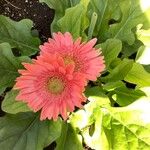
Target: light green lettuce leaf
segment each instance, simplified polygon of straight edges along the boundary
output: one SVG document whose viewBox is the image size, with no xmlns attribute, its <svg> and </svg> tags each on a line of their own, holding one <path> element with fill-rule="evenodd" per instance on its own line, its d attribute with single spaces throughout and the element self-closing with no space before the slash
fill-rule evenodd
<svg viewBox="0 0 150 150">
<path fill-rule="evenodd" d="M 135 63 L 134 63 L 132 68 L 125 77 L 124 80 L 130 83 L 132 83 L 138 85 L 139 87 L 150 86 L 150 73 L 147 72 L 141 64 Z"/>
</svg>

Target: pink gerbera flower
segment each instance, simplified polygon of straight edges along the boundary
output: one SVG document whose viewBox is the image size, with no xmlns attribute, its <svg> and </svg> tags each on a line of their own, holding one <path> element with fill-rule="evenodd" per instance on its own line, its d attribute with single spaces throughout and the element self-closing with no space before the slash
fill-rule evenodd
<svg viewBox="0 0 150 150">
<path fill-rule="evenodd" d="M 84 75 L 78 72 L 74 72 L 74 65 L 65 65 L 63 59 L 59 56 L 55 54 L 53 54 L 53 55 L 49 53 L 46 58 L 49 61 L 43 62 L 43 61 L 39 59 L 37 60 L 33 60 L 33 64 L 25 63 L 23 64 L 26 69 L 25 70 L 21 70 L 18 72 L 22 75 L 21 76 L 17 78 L 15 88 L 20 90 L 20 92 L 16 99 L 27 103 L 30 108 L 36 112 L 41 109 L 42 109 L 40 119 L 43 120 L 47 118 L 49 119 L 54 118 L 52 119 L 57 120 L 59 113 L 65 120 L 67 117 L 67 111 L 72 112 L 75 108 L 75 106 L 79 107 L 83 106 L 80 104 L 85 101 L 85 98 L 83 94 L 84 88 L 86 81 Z"/>
<path fill-rule="evenodd" d="M 51 53 L 52 54 L 55 52 L 60 53 L 63 58 L 66 65 L 69 64 L 74 64 L 75 66 L 75 71 L 78 72 L 85 74 L 87 80 L 96 80 L 97 78 L 104 69 L 105 67 L 104 63 L 103 56 L 99 55 L 101 54 L 100 50 L 93 48 L 97 40 L 95 38 L 86 43 L 81 43 L 81 38 L 79 38 L 74 42 L 72 37 L 70 33 L 66 32 L 65 35 L 59 32 L 53 34 L 53 39 L 50 38 L 47 42 L 40 46 L 42 56 L 41 54 L 40 58 L 44 60 L 48 58 L 46 58 L 47 53 Z"/>
</svg>

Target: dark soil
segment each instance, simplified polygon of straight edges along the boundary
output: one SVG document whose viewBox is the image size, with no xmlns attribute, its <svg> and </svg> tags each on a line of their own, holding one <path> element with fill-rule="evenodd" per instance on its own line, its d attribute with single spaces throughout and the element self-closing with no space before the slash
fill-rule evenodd
<svg viewBox="0 0 150 150">
<path fill-rule="evenodd" d="M 33 28 L 37 29 L 39 32 L 40 37 L 42 41 L 46 41 L 48 37 L 50 37 L 51 36 L 50 31 L 50 25 L 53 19 L 54 15 L 54 11 L 47 6 L 47 5 L 43 3 L 39 3 L 38 0 L 0 0 L 0 14 L 7 16 L 16 21 L 23 20 L 21 19 L 27 18 L 31 19 L 34 23 L 34 24 Z"/>
</svg>

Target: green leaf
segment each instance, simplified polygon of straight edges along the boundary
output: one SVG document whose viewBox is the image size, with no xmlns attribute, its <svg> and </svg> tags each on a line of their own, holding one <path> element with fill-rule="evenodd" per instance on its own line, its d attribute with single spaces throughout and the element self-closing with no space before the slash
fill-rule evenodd
<svg viewBox="0 0 150 150">
<path fill-rule="evenodd" d="M 0 16 L 0 43 L 7 42 L 12 46 L 10 47 L 16 48 L 20 51 L 22 55 L 32 55 L 36 53 L 37 53 L 40 42 L 39 39 L 31 36 L 31 29 L 33 25 L 32 21 L 27 19 L 21 20 L 20 22 L 16 22 L 8 18 L 9 17 Z"/>
<path fill-rule="evenodd" d="M 85 14 L 86 14 L 87 8 L 87 6 L 89 2 L 89 0 L 86 1 L 82 0 L 80 3 L 73 7 L 66 9 L 65 16 L 61 18 L 58 22 L 58 25 L 61 32 L 65 32 L 67 31 L 71 33 L 72 33 L 72 34 L 74 38 L 78 38 L 79 36 L 83 36 L 83 37 L 85 36 L 84 31 L 87 27 L 88 25 L 88 21 Z"/>
<path fill-rule="evenodd" d="M 143 66 L 137 63 L 134 63 L 132 69 L 129 71 L 124 80 L 131 83 L 136 84 L 140 87 L 149 86 L 150 86 L 150 73 L 149 73 L 145 70 Z"/>
<path fill-rule="evenodd" d="M 101 48 L 102 48 L 102 54 L 104 55 L 105 63 L 108 69 L 110 63 L 116 58 L 117 58 L 118 54 L 120 53 L 122 48 L 122 44 L 120 40 L 114 39 L 108 39 L 107 41 L 103 43 L 96 46 L 96 47 Z"/>
<path fill-rule="evenodd" d="M 145 96 L 145 93 L 140 90 L 137 90 L 129 89 L 125 87 L 119 87 L 121 88 L 117 88 L 112 92 L 116 93 L 111 97 L 121 106 L 126 106 L 137 100 L 142 97 Z"/>
<path fill-rule="evenodd" d="M 128 149 L 134 150 L 138 149 L 143 150 L 149 150 L 150 144 L 150 118 L 149 120 L 150 112 L 149 110 L 150 106 L 150 100 L 143 98 L 126 107 L 118 108 L 108 108 L 110 109 L 104 108 L 102 110 L 104 115 L 103 118 L 103 126 L 109 142 L 109 145 L 110 149 L 121 150 L 119 149 L 126 150 L 130 150 Z"/>
<path fill-rule="evenodd" d="M 26 104 L 22 102 L 16 101 L 16 99 L 15 99 L 18 94 L 18 91 L 16 90 L 11 90 L 11 91 L 7 93 L 3 101 L 2 102 L 2 106 L 1 106 L 3 111 L 4 111 L 11 114 L 15 114 L 19 112 L 24 112 L 31 111 L 27 106 Z"/>
<path fill-rule="evenodd" d="M 133 55 L 138 51 L 139 47 L 143 46 L 143 44 L 140 40 L 136 39 L 135 38 L 135 42 L 131 45 L 126 44 L 128 43 L 123 42 L 122 45 L 122 50 L 123 56 L 121 57 L 126 58 L 130 56 Z"/>
<path fill-rule="evenodd" d="M 45 121 L 40 121 L 38 116 L 34 113 L 19 113 L 15 115 L 7 115 L 3 117 L 0 118 L 0 145 L 1 149 L 6 150 L 41 150 L 49 144 L 50 144 L 54 141 L 60 136 L 61 130 L 61 122 L 59 121 L 55 122 L 47 120 Z"/>
<path fill-rule="evenodd" d="M 65 11 L 69 6 L 70 8 L 69 1 L 67 0 L 39 0 L 39 2 L 43 2 L 47 4 L 50 8 L 55 10 L 55 16 L 53 21 L 51 25 L 51 32 L 58 32 L 59 30 L 59 26 L 58 28 L 57 22 L 59 19 L 65 15 Z"/>
<path fill-rule="evenodd" d="M 56 142 L 57 144 L 56 149 L 54 150 L 83 150 L 82 142 L 82 138 L 81 136 L 77 134 L 76 130 L 70 125 L 72 124 L 67 123 L 63 123 L 62 127 L 62 131 L 61 135 Z"/>
<path fill-rule="evenodd" d="M 18 71 L 18 69 L 24 68 L 23 67 L 21 64 L 21 60 L 20 61 L 18 57 L 16 57 L 14 56 L 11 50 L 11 48 L 9 44 L 7 43 L 3 43 L 1 44 L 0 45 L 0 90 L 5 91 L 3 90 L 7 88 L 8 87 L 14 86 L 13 85 L 17 76 L 19 76 Z M 19 58 L 21 59 L 22 59 L 22 57 Z"/>
<path fill-rule="evenodd" d="M 89 107 L 88 104 L 85 106 L 87 110 L 89 108 L 90 109 L 94 109 L 91 107 L 99 106 L 108 105 L 110 102 L 108 98 L 103 92 L 103 91 L 100 87 L 96 86 L 95 87 L 89 88 L 86 89 L 85 94 L 88 99 L 90 102 Z"/>
<path fill-rule="evenodd" d="M 77 5 L 80 1 L 81 0 L 70 0 L 71 7 Z"/>
<path fill-rule="evenodd" d="M 132 45 L 134 43 L 135 39 L 134 32 L 133 34 L 132 29 L 138 25 L 139 24 L 145 23 L 146 25 L 146 21 L 147 19 L 144 13 L 141 9 L 140 5 L 140 1 L 138 0 L 119 0 L 118 2 L 122 12 L 122 17 L 120 22 L 115 24 L 112 24 L 110 28 L 108 33 L 110 38 L 116 38 L 128 43 L 130 45 Z"/>
<path fill-rule="evenodd" d="M 143 66 L 145 70 L 149 73 L 150 73 L 150 65 L 145 65 Z"/>
<path fill-rule="evenodd" d="M 128 59 L 124 59 L 124 60 L 120 62 L 120 64 L 115 67 L 110 73 L 110 74 L 105 77 L 101 78 L 102 81 L 107 82 L 113 82 L 121 80 L 123 80 L 131 69 L 133 65 L 133 61 Z"/>
<path fill-rule="evenodd" d="M 98 107 L 93 107 L 93 109 L 87 109 L 86 105 L 87 106 L 91 103 L 86 104 L 84 110 L 80 110 L 73 114 L 71 120 L 71 124 L 80 130 L 86 144 L 93 149 L 107 149 L 105 150 L 113 149 L 117 150 L 124 149 L 122 150 L 136 149 L 140 148 L 141 149 L 148 150 L 150 146 L 150 136 L 149 138 L 150 130 L 150 121 L 149 117 L 150 113 L 149 109 L 150 105 L 150 99 L 146 97 L 141 97 L 141 98 L 133 103 L 126 107 L 117 108 L 115 107 L 110 107 L 110 105 L 99 105 L 95 103 L 94 104 Z M 88 121 L 91 120 L 93 121 Z"/>
<path fill-rule="evenodd" d="M 103 89 L 107 90 L 108 91 L 112 91 L 117 88 L 122 87 L 124 87 L 125 86 L 123 82 L 121 81 L 117 81 L 115 82 L 109 82 L 103 85 Z"/>
<path fill-rule="evenodd" d="M 89 9 L 90 9 L 92 13 L 91 14 L 94 12 L 98 15 L 97 23 L 95 29 L 95 33 L 94 35 L 99 37 L 100 41 L 103 41 L 107 39 L 107 35 L 106 33 L 108 32 L 109 26 L 109 21 L 113 19 L 113 20 L 117 20 L 119 19 L 121 15 L 120 14 L 120 9 L 119 9 L 117 0 L 91 0 L 90 3 Z"/>
</svg>

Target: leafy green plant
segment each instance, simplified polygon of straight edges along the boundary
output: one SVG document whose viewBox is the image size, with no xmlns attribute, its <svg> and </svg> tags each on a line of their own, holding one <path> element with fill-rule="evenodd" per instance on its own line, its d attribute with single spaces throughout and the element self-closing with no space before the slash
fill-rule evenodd
<svg viewBox="0 0 150 150">
<path fill-rule="evenodd" d="M 38 0 L 45 3 L 51 8 L 55 10 L 55 17 L 51 26 L 51 33 L 59 31 L 64 32 L 68 31 L 73 35 L 74 39 L 81 36 L 84 42 L 95 36 L 98 40 L 96 48 L 101 48 L 105 60 L 106 68 L 102 76 L 98 78 L 96 82 L 89 83 L 85 91 L 88 101 L 82 109 L 77 110 L 70 115 L 68 121 L 63 121 L 61 118 L 55 122 L 50 120 L 42 121 L 39 120 L 39 113 L 33 113 L 26 104 L 15 100 L 18 92 L 12 89 L 16 79 L 19 75 L 17 70 L 23 68 L 22 62 L 30 62 L 33 55 L 37 54 L 40 43 L 39 37 L 34 37 L 31 33 L 32 21 L 27 19 L 16 22 L 4 16 L 0 16 L 0 94 L 5 95 L 1 107 L 6 114 L 0 118 L 0 147 L 4 150 L 40 150 L 54 142 L 56 143 L 55 150 L 81 150 L 87 147 L 98 150 L 150 150 L 150 71 L 150 63 L 149 59 L 150 49 L 150 5 L 148 1 L 144 0 L 55 0 Z M 15 54 L 14 49 L 16 49 L 19 55 Z"/>
</svg>

